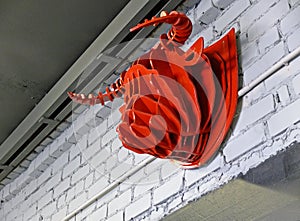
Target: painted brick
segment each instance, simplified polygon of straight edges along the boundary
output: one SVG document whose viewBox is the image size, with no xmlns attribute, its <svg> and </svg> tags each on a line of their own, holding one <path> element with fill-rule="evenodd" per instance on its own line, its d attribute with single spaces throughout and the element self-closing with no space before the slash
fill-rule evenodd
<svg viewBox="0 0 300 221">
<path fill-rule="evenodd" d="M 300 11 L 300 6 L 299 6 L 293 10 L 294 11 L 289 12 L 289 14 L 281 20 L 280 25 L 281 25 L 281 29 L 284 35 L 285 35 L 290 32 L 292 32 L 295 28 L 296 27 L 300 25 L 299 17 Z"/>
<path fill-rule="evenodd" d="M 130 220 L 130 219 L 135 217 L 143 212 L 149 208 L 150 208 L 151 204 L 151 196 L 149 192 L 147 195 L 146 193 L 143 197 L 136 201 L 130 204 L 125 210 L 125 220 Z"/>
<path fill-rule="evenodd" d="M 26 221 L 30 219 L 28 218 L 31 218 L 35 213 L 36 215 L 37 210 L 36 212 L 36 205 L 34 205 L 30 207 L 25 211 L 24 212 L 24 220 L 26 220 Z"/>
<path fill-rule="evenodd" d="M 242 108 L 248 107 L 248 106 L 252 105 L 253 102 L 266 95 L 266 89 L 264 83 L 262 83 L 260 84 L 254 88 L 243 97 L 243 101 L 242 106 L 243 104 Z"/>
<path fill-rule="evenodd" d="M 241 130 L 245 129 L 246 127 L 247 126 L 257 121 L 265 116 L 275 110 L 275 106 L 274 99 L 273 95 L 268 95 L 259 101 L 255 104 L 246 109 L 242 108 L 241 112 L 238 118 L 237 123 L 234 128 L 234 134 L 238 134 Z"/>
<path fill-rule="evenodd" d="M 200 1 L 200 2 L 195 10 L 196 10 L 197 19 L 196 17 L 196 19 L 205 24 L 208 24 L 212 22 L 220 13 L 219 9 L 215 8 L 213 5 L 211 1 Z"/>
<path fill-rule="evenodd" d="M 74 199 L 75 197 L 75 186 L 73 186 L 73 187 L 68 189 L 66 193 L 66 202 L 68 203 Z"/>
<path fill-rule="evenodd" d="M 165 179 L 175 174 L 179 171 L 181 170 L 179 166 L 179 165 L 176 164 L 171 162 L 172 161 L 166 160 L 165 160 L 162 165 L 161 170 L 161 179 Z"/>
<path fill-rule="evenodd" d="M 236 0 L 212 0 L 213 6 L 214 4 L 217 8 L 224 9 Z"/>
<path fill-rule="evenodd" d="M 84 189 L 84 180 L 82 180 L 78 182 L 75 186 L 75 195 L 79 195 Z"/>
<path fill-rule="evenodd" d="M 54 174 L 61 170 L 61 168 L 65 166 L 68 163 L 69 159 L 68 161 L 69 156 L 68 152 L 63 153 L 58 159 L 57 157 L 56 161 L 49 167 L 51 167 Z"/>
<path fill-rule="evenodd" d="M 72 176 L 71 180 L 71 184 L 75 184 L 76 183 L 81 179 L 89 174 L 90 166 L 91 165 L 87 164 L 83 166 L 78 169 Z"/>
<path fill-rule="evenodd" d="M 292 6 L 293 6 L 300 2 L 299 0 L 289 0 L 289 1 L 291 5 Z"/>
<path fill-rule="evenodd" d="M 95 220 L 102 220 L 103 217 L 104 219 L 107 215 L 107 205 L 105 205 L 99 208 L 90 215 L 88 220 L 94 221 Z"/>
<path fill-rule="evenodd" d="M 283 43 L 281 42 L 267 52 L 262 58 L 245 70 L 244 75 L 244 84 L 246 85 L 248 84 L 256 78 L 273 65 L 281 58 L 283 57 L 285 52 Z"/>
<path fill-rule="evenodd" d="M 82 157 L 78 156 L 75 158 L 66 165 L 63 169 L 62 174 L 62 178 L 64 179 L 71 174 L 80 167 L 81 162 L 81 158 Z"/>
<path fill-rule="evenodd" d="M 277 96 L 278 94 L 279 101 L 281 105 L 281 106 L 285 106 L 286 105 L 290 102 L 290 97 L 287 85 L 282 85 L 277 91 Z"/>
<path fill-rule="evenodd" d="M 102 146 L 103 147 L 109 143 L 110 141 L 114 140 L 117 136 L 117 132 L 114 130 L 112 129 L 106 133 L 102 138 L 101 144 Z"/>
<path fill-rule="evenodd" d="M 83 153 L 82 155 L 85 161 L 88 160 L 92 157 L 98 152 L 99 152 L 101 148 L 99 147 L 101 147 L 100 144 L 100 140 L 97 140 L 97 141 L 93 143 L 93 144 L 82 151 Z"/>
<path fill-rule="evenodd" d="M 242 49 L 241 52 L 241 57 L 240 55 L 239 59 L 242 63 L 242 67 L 244 68 L 248 65 L 249 65 L 250 62 L 257 58 L 259 54 L 257 45 L 255 44 L 257 43 L 253 43 L 249 45 L 248 46 L 246 49 Z"/>
<path fill-rule="evenodd" d="M 247 0 L 236 0 L 230 8 L 215 22 L 215 28 L 219 33 L 222 32 L 223 29 L 237 18 L 246 8 L 250 6 L 250 2 Z"/>
<path fill-rule="evenodd" d="M 61 180 L 62 174 L 60 171 L 59 173 L 57 173 L 51 177 L 51 178 L 45 185 L 45 187 L 46 191 L 50 191 L 48 190 L 52 189 L 59 184 Z"/>
<path fill-rule="evenodd" d="M 264 128 L 262 124 L 258 124 L 251 128 L 243 134 L 238 137 L 227 144 L 224 149 L 223 152 L 226 158 L 227 162 L 231 161 L 253 148 L 262 143 L 265 139 Z"/>
<path fill-rule="evenodd" d="M 293 51 L 294 50 L 298 47 L 300 46 L 300 41 L 299 37 L 300 33 L 300 28 L 299 28 L 291 34 L 287 39 L 287 43 L 288 45 L 289 51 Z"/>
<path fill-rule="evenodd" d="M 94 172 L 91 173 L 85 178 L 84 185 L 87 190 L 93 183 L 94 179 Z"/>
<path fill-rule="evenodd" d="M 65 207 L 59 210 L 59 211 L 54 214 L 53 213 L 52 220 L 54 221 L 59 220 L 63 220 L 63 219 L 67 214 L 67 207 Z"/>
<path fill-rule="evenodd" d="M 261 35 L 267 30 L 277 23 L 279 19 L 283 17 L 289 10 L 289 6 L 287 1 L 285 0 L 281 0 L 274 6 L 248 29 L 248 35 L 249 41 L 251 41 L 255 39 Z"/>
<path fill-rule="evenodd" d="M 122 163 L 121 164 L 114 168 L 112 170 L 110 174 L 111 174 L 111 178 L 112 180 L 116 180 L 127 172 L 132 166 L 128 164 Z"/>
<path fill-rule="evenodd" d="M 110 202 L 109 201 L 108 208 L 108 215 L 112 214 L 121 209 L 122 209 L 129 204 L 130 204 L 131 200 L 132 193 L 131 189 L 127 191 L 118 196 Z"/>
<path fill-rule="evenodd" d="M 39 200 L 38 201 L 38 208 L 40 209 L 47 205 L 48 203 L 52 202 L 53 196 L 53 191 L 51 191 L 47 193 Z"/>
<path fill-rule="evenodd" d="M 99 179 L 91 186 L 90 187 L 88 190 L 88 197 L 90 198 L 97 194 L 98 193 L 102 190 L 109 185 L 108 180 L 108 178 L 104 176 L 105 177 L 103 177 Z"/>
<path fill-rule="evenodd" d="M 294 111 L 300 109 L 300 101 L 298 98 L 298 100 L 294 102 L 277 113 L 275 114 L 267 121 L 269 129 L 271 136 L 275 136 L 276 135 L 287 128 L 295 123 L 300 120 L 300 116 L 298 111 Z"/>
<path fill-rule="evenodd" d="M 295 93 L 299 95 L 300 93 L 300 75 L 297 75 L 292 81 L 293 86 Z"/>
<path fill-rule="evenodd" d="M 75 198 L 69 203 L 69 207 L 68 211 L 69 213 L 73 211 L 83 204 L 85 201 L 86 203 L 87 198 L 87 194 L 88 193 L 84 192 L 83 193 Z"/>
<path fill-rule="evenodd" d="M 109 221 L 118 221 L 123 220 L 123 216 L 124 212 L 122 211 L 121 211 L 116 214 L 108 218 Z"/>
<path fill-rule="evenodd" d="M 224 161 L 222 156 L 219 153 L 216 157 L 209 165 L 192 170 L 186 170 L 185 173 L 185 186 L 190 186 L 196 182 L 202 179 L 206 176 L 212 172 L 216 170 L 224 165 Z"/>
<path fill-rule="evenodd" d="M 81 150 L 80 145 L 76 144 L 77 145 L 73 145 L 69 153 L 69 160 L 71 161 L 76 157 L 80 155 L 81 155 Z"/>
<path fill-rule="evenodd" d="M 160 203 L 161 201 L 165 200 L 171 196 L 179 192 L 179 191 L 182 187 L 183 183 L 183 171 L 180 173 L 179 173 L 171 178 L 170 180 L 164 183 L 156 189 L 154 190 L 153 199 L 153 203 L 156 204 Z"/>
<path fill-rule="evenodd" d="M 40 186 L 45 182 L 51 178 L 52 173 L 52 169 L 53 168 L 49 167 L 41 174 L 42 175 L 38 177 L 37 181 L 37 185 Z"/>
<path fill-rule="evenodd" d="M 129 151 L 127 149 L 123 148 L 122 148 L 118 151 L 117 155 L 118 157 L 118 161 L 121 162 L 125 160 L 129 155 Z"/>
<path fill-rule="evenodd" d="M 96 154 L 95 155 L 93 158 L 88 161 L 88 163 L 89 163 L 91 167 L 96 168 L 101 164 L 106 161 L 106 159 L 110 156 L 110 152 L 108 150 L 104 149 L 102 150 Z"/>
<path fill-rule="evenodd" d="M 61 194 L 67 190 L 70 186 L 70 178 L 66 178 L 68 179 L 65 179 L 58 184 L 54 189 L 54 192 L 53 197 L 56 198 Z"/>
<path fill-rule="evenodd" d="M 56 210 L 56 204 L 55 202 L 51 202 L 51 203 L 44 207 L 40 213 L 39 211 L 40 215 L 45 219 L 43 220 L 48 220 L 45 218 L 50 218 L 50 217 Z"/>
<path fill-rule="evenodd" d="M 240 20 L 241 28 L 242 32 L 247 32 L 248 29 L 254 22 L 256 20 L 264 14 L 269 10 L 271 6 L 275 6 L 273 5 L 278 1 L 276 0 L 266 0 L 262 1 L 257 1 L 253 4 L 251 8 L 250 8 L 241 16 Z"/>
<path fill-rule="evenodd" d="M 88 139 L 89 145 L 93 144 L 96 140 L 100 138 L 98 130 L 96 128 L 92 128 L 89 132 L 88 135 Z"/>
<path fill-rule="evenodd" d="M 57 202 L 57 208 L 59 209 L 65 206 L 66 204 L 66 194 L 64 194 L 62 195 L 56 199 L 55 199 Z"/>
<path fill-rule="evenodd" d="M 259 49 L 261 53 L 264 53 L 266 49 L 272 45 L 276 42 L 280 40 L 279 32 L 278 31 L 276 26 L 274 26 L 274 27 L 267 31 L 263 36 L 258 39 L 258 43 Z M 261 2 L 263 2 L 262 0 Z"/>
</svg>

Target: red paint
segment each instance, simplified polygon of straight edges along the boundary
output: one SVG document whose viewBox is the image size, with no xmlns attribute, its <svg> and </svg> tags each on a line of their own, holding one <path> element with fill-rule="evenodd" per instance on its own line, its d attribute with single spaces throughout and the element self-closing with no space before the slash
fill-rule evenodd
<svg viewBox="0 0 300 221">
<path fill-rule="evenodd" d="M 203 48 L 203 38 L 199 38 L 186 52 L 179 47 L 187 40 L 192 30 L 192 25 L 188 17 L 181 13 L 173 12 L 169 14 L 162 12 L 161 17 L 149 19 L 130 30 L 134 31 L 147 26 L 165 22 L 173 25 L 168 34 L 161 35 L 160 43 L 136 61 L 132 65 L 127 71 L 122 73 L 120 77 L 111 87 L 106 89 L 106 94 L 99 93 L 98 96 L 91 95 L 87 96 L 72 93 L 68 94 L 73 100 L 80 103 L 93 105 L 107 101 L 124 95 L 124 104 L 120 109 L 122 116 L 122 122 L 118 126 L 117 131 L 122 142 L 123 146 L 137 153 L 147 153 L 159 158 L 164 158 L 176 160 L 186 168 L 198 167 L 208 162 L 217 151 L 228 131 L 236 110 L 238 86 L 238 71 L 236 45 L 234 29 L 217 42 L 207 48 Z"/>
</svg>

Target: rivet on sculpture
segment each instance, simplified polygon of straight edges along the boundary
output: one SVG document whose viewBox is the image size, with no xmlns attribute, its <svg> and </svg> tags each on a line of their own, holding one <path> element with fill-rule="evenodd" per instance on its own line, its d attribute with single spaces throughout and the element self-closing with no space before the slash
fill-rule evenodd
<svg viewBox="0 0 300 221">
<path fill-rule="evenodd" d="M 234 28 L 230 30 L 225 36 L 211 46 L 204 48 L 202 36 L 185 52 L 180 48 L 192 33 L 192 24 L 188 17 L 184 14 L 173 11 L 169 14 L 163 11 L 160 17 L 154 17 L 139 24 L 129 31 L 133 31 L 151 25 L 156 25 L 164 22 L 172 25 L 169 33 L 160 35 L 160 41 L 148 52 L 135 61 L 127 70 L 123 72 L 118 80 L 106 89 L 106 93 L 100 93 L 96 96 L 91 94 L 87 96 L 69 92 L 70 98 L 79 103 L 93 105 L 111 101 L 116 97 L 124 96 L 124 105 L 119 109 L 122 115 L 121 122 L 116 129 L 124 147 L 140 154 L 149 154 L 159 158 L 171 159 L 177 161 L 185 168 L 194 168 L 208 163 L 217 152 L 229 129 L 235 113 L 237 103 L 238 81 L 238 70 L 236 44 Z"/>
</svg>

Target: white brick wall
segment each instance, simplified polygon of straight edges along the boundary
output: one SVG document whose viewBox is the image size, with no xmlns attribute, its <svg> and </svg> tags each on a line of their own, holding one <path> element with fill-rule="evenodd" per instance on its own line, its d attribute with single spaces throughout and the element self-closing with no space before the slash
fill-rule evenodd
<svg viewBox="0 0 300 221">
<path fill-rule="evenodd" d="M 239 100 L 239 106 L 228 139 L 223 144 L 220 151 L 210 163 L 194 170 L 183 170 L 166 160 L 155 160 L 144 167 L 71 219 L 72 220 L 110 220 L 157 220 L 222 185 L 239 174 L 244 173 L 278 152 L 288 148 L 291 143 L 300 141 L 300 118 L 298 112 L 300 105 L 300 56 L 264 81 L 252 91 Z M 6 221 L 17 220 L 27 221 L 36 220 L 58 221 L 103 190 L 124 174 L 144 160 L 149 159 L 147 155 L 138 155 L 123 148 L 115 130 L 120 117 L 117 109 L 120 104 L 118 100 L 111 110 L 111 105 L 88 108 L 84 107 L 75 113 L 79 116 L 71 126 L 67 123 L 59 127 L 62 133 L 54 139 L 49 139 L 39 147 L 39 153 L 32 154 L 27 162 L 30 167 L 11 183 L 6 185 L 0 192 L 2 202 L 0 208 L 0 220 Z M 200 36 L 204 36 L 206 46 L 217 40 L 232 27 L 236 28 L 239 52 L 241 87 L 250 83 L 286 55 L 300 46 L 300 1 L 296 0 L 211 0 L 204 1 L 190 0 L 184 2 L 180 9 L 188 13 L 195 27 L 193 35 L 183 48 L 187 48 Z M 146 42 L 138 53 L 144 51 L 153 43 Z M 158 30 L 152 36 L 156 36 L 165 30 Z"/>
</svg>

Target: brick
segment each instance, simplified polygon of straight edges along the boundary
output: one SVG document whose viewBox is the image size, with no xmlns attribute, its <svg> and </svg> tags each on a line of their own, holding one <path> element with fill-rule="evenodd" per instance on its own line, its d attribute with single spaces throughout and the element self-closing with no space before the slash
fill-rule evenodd
<svg viewBox="0 0 300 221">
<path fill-rule="evenodd" d="M 177 174 L 177 175 L 171 177 L 168 181 L 164 183 L 156 189 L 154 190 L 153 199 L 153 203 L 156 204 L 160 203 L 162 201 L 167 199 L 171 196 L 179 192 L 182 187 L 183 183 L 183 170 L 182 172 Z"/>
<path fill-rule="evenodd" d="M 44 183 L 51 178 L 52 173 L 52 169 L 49 167 L 41 174 L 42 175 L 38 177 L 37 181 L 37 185 L 40 186 Z"/>
<path fill-rule="evenodd" d="M 224 9 L 236 0 L 212 0 L 213 6 L 214 4 L 217 8 Z"/>
<path fill-rule="evenodd" d="M 90 221 L 97 220 L 101 220 L 107 216 L 107 206 L 105 203 L 105 205 L 99 208 L 90 215 L 88 220 L 92 220 Z"/>
<path fill-rule="evenodd" d="M 264 82 L 265 85 L 267 90 L 272 90 L 272 89 L 277 87 L 288 80 L 289 78 L 297 73 L 298 69 L 300 69 L 299 60 L 300 62 L 300 57 L 297 59 L 296 59 L 293 61 L 287 66 L 285 66 L 272 75 L 267 79 Z"/>
<path fill-rule="evenodd" d="M 278 31 L 276 26 L 275 26 L 269 30 L 262 36 L 258 39 L 258 44 L 260 52 L 263 53 L 265 52 L 265 50 L 276 42 L 280 40 L 279 32 Z"/>
<path fill-rule="evenodd" d="M 244 84 L 246 85 L 248 84 L 255 79 L 265 71 L 273 65 L 281 58 L 285 55 L 284 46 L 282 42 L 281 42 L 278 44 L 267 52 L 267 53 L 256 62 L 247 69 L 244 72 Z"/>
<path fill-rule="evenodd" d="M 51 203 L 47 205 L 43 208 L 41 212 L 39 212 L 41 216 L 43 216 L 44 219 L 47 220 L 46 218 L 49 218 L 56 210 L 56 204 L 55 202 L 51 202 Z"/>
<path fill-rule="evenodd" d="M 242 33 L 247 32 L 248 28 L 253 24 L 254 24 L 255 20 L 256 20 L 267 12 L 270 8 L 272 6 L 278 1 L 276 0 L 266 0 L 262 1 L 257 1 L 253 4 L 251 8 L 250 8 L 242 15 L 240 19 L 241 29 Z"/>
<path fill-rule="evenodd" d="M 241 54 L 240 58 L 239 58 L 242 63 L 242 67 L 246 67 L 250 62 L 257 58 L 259 54 L 257 45 L 255 44 L 257 43 L 251 43 L 253 44 L 249 44 L 247 48 L 243 49 L 242 47 Z"/>
<path fill-rule="evenodd" d="M 72 185 L 76 183 L 81 179 L 88 175 L 89 174 L 90 166 L 91 165 L 87 164 L 81 167 L 72 175 L 71 182 Z"/>
<path fill-rule="evenodd" d="M 223 152 L 226 158 L 227 162 L 231 161 L 238 157 L 246 152 L 262 143 L 266 138 L 265 137 L 264 128 L 262 124 L 258 124 L 252 127 L 243 134 L 238 137 L 227 144 L 224 149 Z"/>
<path fill-rule="evenodd" d="M 37 210 L 36 209 L 36 205 L 34 205 L 30 207 L 24 211 L 24 220 L 26 220 L 26 221 L 30 219 L 35 213 L 36 215 Z"/>
<path fill-rule="evenodd" d="M 75 186 L 73 186 L 73 187 L 67 190 L 66 195 L 66 202 L 68 202 L 68 203 L 74 199 L 75 197 Z"/>
<path fill-rule="evenodd" d="M 98 193 L 102 190 L 109 185 L 108 178 L 104 176 L 105 177 L 103 177 L 99 179 L 92 185 L 88 188 L 88 197 L 90 198 L 97 194 Z"/>
<path fill-rule="evenodd" d="M 196 169 L 190 170 L 186 170 L 185 173 L 185 186 L 190 186 L 196 182 L 202 179 L 209 174 L 218 169 L 224 165 L 224 161 L 222 156 L 219 153 L 214 160 L 207 165 Z"/>
<path fill-rule="evenodd" d="M 93 128 L 89 131 L 88 136 L 88 144 L 90 145 L 92 144 L 100 138 L 98 131 L 96 128 Z"/>
<path fill-rule="evenodd" d="M 103 147 L 107 145 L 110 141 L 114 140 L 117 136 L 117 132 L 114 130 L 113 129 L 109 130 L 106 134 L 103 135 L 101 142 L 101 147 Z"/>
<path fill-rule="evenodd" d="M 147 195 L 146 193 L 143 197 L 136 201 L 130 204 L 125 210 L 125 220 L 130 220 L 130 219 L 135 217 L 145 211 L 151 207 L 151 196 L 149 192 Z"/>
<path fill-rule="evenodd" d="M 124 163 L 121 163 L 121 164 L 111 170 L 111 174 L 110 172 L 111 178 L 112 180 L 116 180 L 126 173 L 128 171 L 129 171 L 132 166 Z"/>
<path fill-rule="evenodd" d="M 280 23 L 281 27 L 281 29 L 284 35 L 288 34 L 288 33 L 293 31 L 294 29 L 300 25 L 299 15 L 300 13 L 300 6 L 299 6 L 293 10 L 292 11 L 288 13 L 288 15 L 283 18 Z"/>
<path fill-rule="evenodd" d="M 90 167 L 97 168 L 100 164 L 104 164 L 102 163 L 107 162 L 107 158 L 110 156 L 110 152 L 106 149 L 104 149 L 102 150 L 93 156 L 93 158 L 92 158 L 87 162 L 92 166 Z"/>
<path fill-rule="evenodd" d="M 51 191 L 47 193 L 39 200 L 38 201 L 38 208 L 40 209 L 42 208 L 51 202 L 52 202 L 53 196 L 53 191 Z"/>
<path fill-rule="evenodd" d="M 289 1 L 291 5 L 292 6 L 293 6 L 300 2 L 299 0 L 289 0 Z"/>
<path fill-rule="evenodd" d="M 65 207 L 61 209 L 57 212 L 53 214 L 52 219 L 54 221 L 59 220 L 63 220 L 63 219 L 67 214 L 67 207 Z"/>
<path fill-rule="evenodd" d="M 82 180 L 78 182 L 75 186 L 75 195 L 79 195 L 84 189 L 84 180 Z"/>
<path fill-rule="evenodd" d="M 300 42 L 299 38 L 300 32 L 300 28 L 299 28 L 291 34 L 287 39 L 287 43 L 288 45 L 289 51 L 293 51 L 294 50 L 300 46 Z"/>
<path fill-rule="evenodd" d="M 282 85 L 277 91 L 277 95 L 279 99 L 279 101 L 281 105 L 282 106 L 286 106 L 290 101 L 290 97 L 287 85 Z"/>
<path fill-rule="evenodd" d="M 112 214 L 121 209 L 122 209 L 129 204 L 130 204 L 131 200 L 132 193 L 131 189 L 130 189 L 118 196 L 110 202 L 108 204 L 108 215 Z"/>
<path fill-rule="evenodd" d="M 69 159 L 70 161 L 74 159 L 76 157 L 80 155 L 81 155 L 81 150 L 80 145 L 76 144 L 77 145 L 73 145 L 70 150 L 69 155 Z"/>
<path fill-rule="evenodd" d="M 163 165 L 162 163 L 161 172 L 161 178 L 164 179 L 165 179 L 177 173 L 180 169 L 180 167 L 178 165 L 167 160 L 166 159 Z"/>
<path fill-rule="evenodd" d="M 66 193 L 62 195 L 56 199 L 55 199 L 57 202 L 57 208 L 59 209 L 65 206 L 66 204 Z"/>
<path fill-rule="evenodd" d="M 205 24 L 209 24 L 210 23 L 220 14 L 220 10 L 214 7 L 214 6 L 211 1 L 200 1 L 196 9 L 197 18 L 196 19 Z"/>
<path fill-rule="evenodd" d="M 91 173 L 86 177 L 84 182 L 84 186 L 86 189 L 90 187 L 92 184 L 94 180 L 94 172 Z"/>
<path fill-rule="evenodd" d="M 61 170 L 61 168 L 65 166 L 68 162 L 69 154 L 68 152 L 64 152 L 66 153 L 62 153 L 62 155 L 57 158 L 50 167 L 52 168 L 52 171 L 54 174 Z"/>
<path fill-rule="evenodd" d="M 295 93 L 299 95 L 300 93 L 300 75 L 297 75 L 292 81 L 292 83 Z"/>
<path fill-rule="evenodd" d="M 243 97 L 243 108 L 250 106 L 253 102 L 266 95 L 266 89 L 264 83 L 261 83 L 254 88 Z"/>
<path fill-rule="evenodd" d="M 275 136 L 276 135 L 295 123 L 300 120 L 300 116 L 298 111 L 296 111 L 300 109 L 300 99 L 298 99 L 298 100 L 289 105 L 277 113 L 272 116 L 267 122 L 271 136 Z"/>
<path fill-rule="evenodd" d="M 234 134 L 236 134 L 242 130 L 246 128 L 246 126 L 247 126 L 259 120 L 276 109 L 275 108 L 274 98 L 272 94 L 265 97 L 253 105 L 248 108 L 242 108 L 242 110 L 238 118 L 237 123 L 234 128 Z"/>
<path fill-rule="evenodd" d="M 125 160 L 129 155 L 129 151 L 127 149 L 123 148 L 122 148 L 118 151 L 117 155 L 118 157 L 118 161 L 121 162 Z"/>
<path fill-rule="evenodd" d="M 54 189 L 53 199 L 54 198 L 56 198 L 64 192 L 70 187 L 70 178 L 66 178 L 68 179 L 65 179 L 58 184 Z"/>
<path fill-rule="evenodd" d="M 277 23 L 279 19 L 281 19 L 289 10 L 289 6 L 286 0 L 281 0 L 274 6 L 265 14 L 254 23 L 248 30 L 248 35 L 249 41 L 251 41 L 262 35 L 267 30 Z"/>
<path fill-rule="evenodd" d="M 250 2 L 246 0 L 238 0 L 233 3 L 233 5 L 220 17 L 219 17 L 215 23 L 215 30 L 220 33 L 221 33 L 223 29 L 231 23 L 245 10 L 250 6 Z"/>
<path fill-rule="evenodd" d="M 110 221 L 118 221 L 123 220 L 123 216 L 124 212 L 122 211 L 119 212 L 112 216 L 107 219 Z"/>
<path fill-rule="evenodd" d="M 60 183 L 62 174 L 61 172 L 54 174 L 50 179 L 45 185 L 45 187 L 46 191 L 50 191 L 48 190 L 52 189 Z"/>
<path fill-rule="evenodd" d="M 85 161 L 86 161 L 93 157 L 94 155 L 95 157 L 95 154 L 101 150 L 101 147 L 100 140 L 97 140 L 97 141 L 93 143 L 93 144 L 82 151 L 83 154 L 82 155 Z"/>
<path fill-rule="evenodd" d="M 87 195 L 86 192 L 83 192 L 83 193 L 75 198 L 69 203 L 69 207 L 68 211 L 69 213 L 73 211 L 83 204 L 84 203 L 85 203 L 87 199 Z"/>
<path fill-rule="evenodd" d="M 81 163 L 81 158 L 82 157 L 78 156 L 77 157 L 70 161 L 63 169 L 62 174 L 62 178 L 64 179 L 70 175 L 76 170 L 80 167 Z"/>
</svg>

